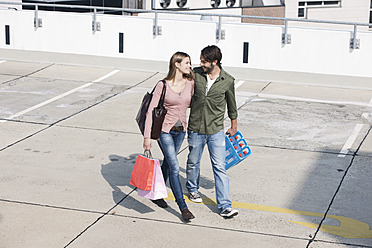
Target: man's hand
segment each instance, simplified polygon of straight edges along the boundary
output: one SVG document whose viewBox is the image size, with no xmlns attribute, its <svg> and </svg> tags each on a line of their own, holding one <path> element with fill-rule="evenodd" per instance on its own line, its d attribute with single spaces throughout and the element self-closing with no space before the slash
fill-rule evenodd
<svg viewBox="0 0 372 248">
<path fill-rule="evenodd" d="M 237 128 L 229 128 L 226 132 L 227 136 L 228 134 L 229 136 L 230 137 L 236 134 L 237 132 Z"/>
<path fill-rule="evenodd" d="M 233 119 L 235 120 L 231 120 L 231 126 L 226 132 L 226 134 L 230 136 L 230 137 L 236 134 L 237 132 L 237 119 Z"/>
</svg>

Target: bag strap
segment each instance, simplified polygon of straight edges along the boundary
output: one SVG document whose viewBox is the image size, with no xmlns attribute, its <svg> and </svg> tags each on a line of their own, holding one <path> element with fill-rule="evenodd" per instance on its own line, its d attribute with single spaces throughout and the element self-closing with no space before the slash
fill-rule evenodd
<svg viewBox="0 0 372 248">
<path fill-rule="evenodd" d="M 148 158 L 151 158 L 152 160 L 152 157 L 153 159 L 152 154 L 150 150 L 145 150 L 144 152 L 144 156 Z"/>
<path fill-rule="evenodd" d="M 164 80 L 162 80 L 163 84 L 163 88 L 162 91 L 161 96 L 158 103 L 158 108 L 162 108 L 163 107 L 164 101 L 166 90 L 166 81 Z"/>
<path fill-rule="evenodd" d="M 157 85 L 156 83 L 152 90 L 150 94 L 153 95 L 154 92 Z"/>
<path fill-rule="evenodd" d="M 156 84 L 155 85 L 152 90 L 151 92 L 151 96 L 153 94 L 156 88 L 158 83 Z M 166 84 L 165 80 L 161 80 L 164 84 L 165 87 L 166 85 Z"/>
</svg>

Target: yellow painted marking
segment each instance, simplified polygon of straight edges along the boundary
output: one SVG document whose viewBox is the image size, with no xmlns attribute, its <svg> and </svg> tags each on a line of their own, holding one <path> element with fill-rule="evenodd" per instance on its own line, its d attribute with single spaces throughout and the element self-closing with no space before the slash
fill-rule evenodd
<svg viewBox="0 0 372 248">
<path fill-rule="evenodd" d="M 368 224 L 358 220 L 346 217 L 333 215 L 327 215 L 327 218 L 332 219 L 339 221 L 340 225 L 339 226 L 325 225 L 321 225 L 320 231 L 329 233 L 346 238 L 372 239 L 372 231 L 370 229 Z M 283 208 L 266 206 L 262 205 L 240 202 L 232 201 L 232 207 L 246 209 L 262 211 L 280 213 L 298 215 L 318 217 L 323 217 L 323 214 L 314 212 L 295 210 Z M 290 222 L 311 228 L 316 229 L 318 228 L 318 224 L 312 223 L 292 221 L 288 221 Z M 206 197 L 202 197 L 204 205 L 216 205 L 215 199 L 208 198 Z M 170 200 L 175 201 L 174 195 L 170 192 L 165 200 Z M 185 201 L 188 202 L 192 203 L 185 194 Z"/>
</svg>

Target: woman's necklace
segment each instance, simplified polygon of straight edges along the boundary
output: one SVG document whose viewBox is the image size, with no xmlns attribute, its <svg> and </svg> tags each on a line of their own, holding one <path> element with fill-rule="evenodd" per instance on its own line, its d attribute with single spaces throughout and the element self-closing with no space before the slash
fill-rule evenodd
<svg viewBox="0 0 372 248">
<path fill-rule="evenodd" d="M 179 94 L 177 95 L 181 95 L 181 93 L 185 86 L 186 80 L 184 79 L 178 84 L 176 84 L 174 79 L 173 78 L 172 83 L 170 86 L 173 90 L 175 92 Z"/>
</svg>

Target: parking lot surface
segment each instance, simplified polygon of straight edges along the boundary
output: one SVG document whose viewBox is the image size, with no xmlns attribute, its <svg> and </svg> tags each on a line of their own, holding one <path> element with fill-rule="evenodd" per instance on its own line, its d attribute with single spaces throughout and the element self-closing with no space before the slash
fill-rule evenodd
<svg viewBox="0 0 372 248">
<path fill-rule="evenodd" d="M 12 60 L 0 57 L 0 208 L 1 248 L 30 247 L 69 247 L 73 248 L 92 247 L 212 247 L 372 247 L 372 193 L 372 133 L 372 79 L 279 72 L 241 71 L 236 68 L 226 68 L 236 79 L 236 98 L 239 109 L 238 128 L 253 151 L 249 157 L 228 170 L 230 181 L 230 198 L 240 214 L 231 220 L 220 217 L 215 202 L 214 182 L 208 152 L 204 151 L 202 159 L 200 192 L 203 197 L 203 204 L 187 203 L 196 218 L 187 224 L 183 222 L 168 184 L 168 208 L 161 209 L 148 200 L 138 196 L 134 187 L 129 184 L 131 172 L 137 155 L 143 153 L 142 138 L 134 119 L 143 95 L 165 76 L 166 66 L 162 70 L 146 68 L 100 66 Z M 186 139 L 179 155 L 181 184 L 185 185 L 185 166 L 188 152 Z M 152 152 L 155 158 L 162 159 L 161 152 L 154 141 Z"/>
</svg>

